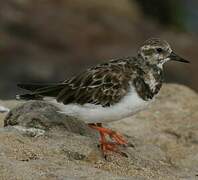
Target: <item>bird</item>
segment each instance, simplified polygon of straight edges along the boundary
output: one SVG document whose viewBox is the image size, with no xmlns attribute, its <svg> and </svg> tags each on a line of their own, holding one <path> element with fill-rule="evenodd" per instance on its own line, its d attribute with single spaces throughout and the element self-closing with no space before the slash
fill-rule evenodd
<svg viewBox="0 0 198 180">
<path fill-rule="evenodd" d="M 106 156 L 109 151 L 121 154 L 123 153 L 119 149 L 120 146 L 127 146 L 128 143 L 124 136 L 117 132 L 108 128 L 103 127 L 103 123 L 106 123 L 123 119 L 132 116 L 136 113 L 146 108 L 150 103 L 154 101 L 161 88 L 164 81 L 164 74 L 163 65 L 169 61 L 176 61 L 185 63 L 189 63 L 189 61 L 178 56 L 171 48 L 168 42 L 159 38 L 150 38 L 144 42 L 138 50 L 136 55 L 122 58 L 114 58 L 86 70 L 78 74 L 59 83 L 46 84 L 18 83 L 19 87 L 30 91 L 30 93 L 20 95 L 16 95 L 17 99 L 32 100 L 48 100 L 60 109 L 60 113 L 78 118 L 84 121 L 91 128 L 99 132 L 100 138 L 99 140 L 101 152 Z"/>
</svg>

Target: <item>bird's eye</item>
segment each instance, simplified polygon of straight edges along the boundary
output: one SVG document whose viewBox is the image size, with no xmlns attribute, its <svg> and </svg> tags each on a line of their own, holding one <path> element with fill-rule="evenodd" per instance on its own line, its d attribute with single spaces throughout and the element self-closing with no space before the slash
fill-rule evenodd
<svg viewBox="0 0 198 180">
<path fill-rule="evenodd" d="M 157 48 L 157 52 L 160 53 L 164 50 L 161 48 Z"/>
</svg>

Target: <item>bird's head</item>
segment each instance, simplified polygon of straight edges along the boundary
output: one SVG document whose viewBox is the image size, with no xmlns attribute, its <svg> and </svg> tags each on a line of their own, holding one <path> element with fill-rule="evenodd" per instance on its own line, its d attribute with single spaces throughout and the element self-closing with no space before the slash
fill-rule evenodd
<svg viewBox="0 0 198 180">
<path fill-rule="evenodd" d="M 142 57 L 144 60 L 150 64 L 155 65 L 162 68 L 163 64 L 166 62 L 171 60 L 176 61 L 187 63 L 189 63 L 190 62 L 182 58 L 173 52 L 170 46 L 166 41 L 158 39 L 159 38 L 152 38 L 147 40 L 146 40 L 142 46 L 140 48 L 138 52 L 138 55 Z"/>
</svg>

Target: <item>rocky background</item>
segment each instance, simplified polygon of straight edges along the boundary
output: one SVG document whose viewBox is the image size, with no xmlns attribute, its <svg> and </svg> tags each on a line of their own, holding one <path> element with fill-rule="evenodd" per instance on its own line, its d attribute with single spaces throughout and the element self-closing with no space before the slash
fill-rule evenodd
<svg viewBox="0 0 198 180">
<path fill-rule="evenodd" d="M 0 99 L 13 99 L 17 91 L 16 86 L 16 82 L 52 82 L 61 81 L 82 70 L 87 67 L 106 60 L 106 59 L 133 55 L 137 52 L 137 48 L 142 44 L 144 40 L 150 37 L 159 37 L 170 42 L 170 43 L 177 53 L 191 61 L 191 65 L 187 65 L 175 63 L 169 63 L 165 69 L 167 82 L 176 82 L 188 85 L 198 91 L 197 74 L 198 63 L 196 59 L 198 55 L 198 50 L 197 37 L 198 29 L 197 20 L 198 16 L 197 12 L 198 4 L 196 0 L 149 0 L 151 1 L 143 0 L 80 0 L 7 0 L 5 1 L 0 1 L 0 93 Z"/>
<path fill-rule="evenodd" d="M 106 160 L 102 156 L 97 145 L 98 143 L 97 134 L 79 119 L 64 116 L 56 112 L 57 108 L 50 104 L 37 101 L 24 102 L 10 101 L 0 101 L 2 106 L 13 109 L 8 113 L 1 113 L 0 120 L 0 179 L 13 180 L 19 179 L 30 180 L 34 179 L 45 180 L 94 180 L 157 180 L 194 180 L 198 179 L 198 101 L 198 95 L 192 90 L 184 86 L 174 84 L 164 85 L 160 94 L 155 101 L 148 109 L 143 111 L 132 117 L 116 122 L 110 123 L 106 126 L 123 133 L 128 142 L 128 147 L 120 149 L 129 157 L 124 157 L 118 154 L 109 153 Z"/>
</svg>

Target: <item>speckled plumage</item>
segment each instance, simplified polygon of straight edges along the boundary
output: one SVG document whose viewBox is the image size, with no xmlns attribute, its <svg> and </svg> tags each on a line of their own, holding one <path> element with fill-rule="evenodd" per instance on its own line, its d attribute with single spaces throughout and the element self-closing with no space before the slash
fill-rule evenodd
<svg viewBox="0 0 198 180">
<path fill-rule="evenodd" d="M 69 80 L 65 81 L 65 86 L 59 93 L 57 97 L 57 101 L 66 104 L 73 103 L 84 104 L 88 103 L 105 106 L 110 106 L 115 104 L 119 102 L 127 93 L 129 88 L 129 83 L 133 84 L 136 88 L 140 96 L 145 100 L 152 99 L 153 96 L 158 92 L 162 82 L 162 76 L 160 68 L 152 67 L 148 64 L 143 66 L 139 63 L 138 59 L 131 57 L 113 60 L 106 63 L 101 64 L 93 68 L 91 68 Z M 153 74 L 154 81 L 156 81 L 156 88 L 152 89 L 149 87 L 149 83 L 153 80 L 149 77 L 149 73 Z M 146 94 L 143 93 L 146 92 Z"/>
<path fill-rule="evenodd" d="M 122 58 L 108 61 L 110 62 L 103 63 L 93 68 L 88 69 L 80 74 L 58 85 L 52 86 L 37 88 L 33 94 L 41 96 L 55 96 L 58 102 L 63 102 L 63 104 L 77 103 L 82 105 L 88 103 L 105 106 L 110 106 L 118 102 L 126 95 L 129 88 L 129 83 L 133 84 L 137 91 L 140 97 L 141 97 L 145 100 L 153 99 L 151 98 L 156 94 L 157 94 L 162 84 L 163 77 L 162 74 L 162 70 L 158 67 L 148 64 L 144 64 L 140 63 L 139 59 L 133 57 L 129 57 L 125 58 Z M 156 87 L 152 88 L 148 85 L 153 81 L 155 81 L 155 86 Z M 148 75 L 152 73 L 152 77 Z"/>
<path fill-rule="evenodd" d="M 114 59 L 101 64 L 87 70 L 61 83 L 57 84 L 45 85 L 19 84 L 19 87 L 33 91 L 29 94 L 21 95 L 20 98 L 25 99 L 42 99 L 46 96 L 55 97 L 57 106 L 61 107 L 63 113 L 76 116 L 83 116 L 86 121 L 91 122 L 91 118 L 98 115 L 98 118 L 92 121 L 96 122 L 102 117 L 101 121 L 113 118 L 117 119 L 126 117 L 134 113 L 148 102 L 154 98 L 154 97 L 159 91 L 162 85 L 163 79 L 163 64 L 173 58 L 178 61 L 187 62 L 187 61 L 179 57 L 175 54 L 172 51 L 169 44 L 165 41 L 153 38 L 146 41 L 139 49 L 137 56 L 124 58 Z M 118 116 L 120 112 L 123 116 Z M 126 112 L 123 115 L 121 111 Z"/>
</svg>

